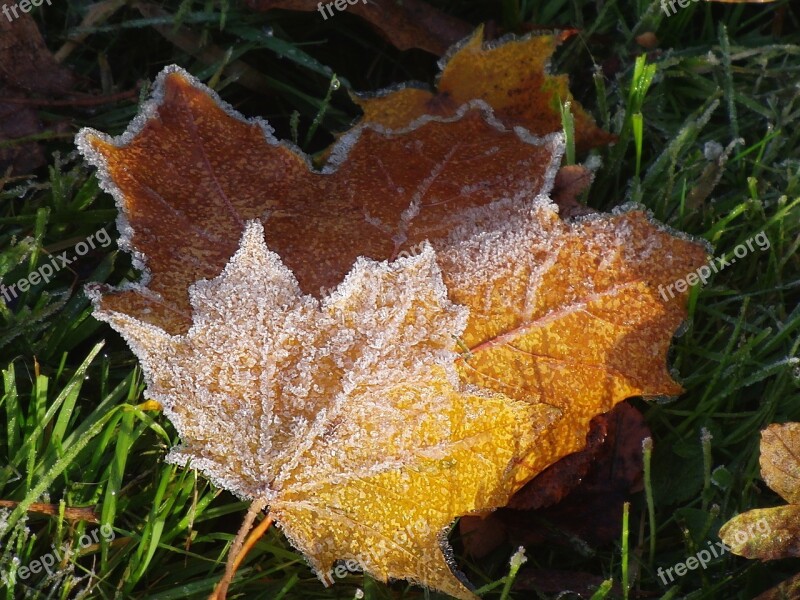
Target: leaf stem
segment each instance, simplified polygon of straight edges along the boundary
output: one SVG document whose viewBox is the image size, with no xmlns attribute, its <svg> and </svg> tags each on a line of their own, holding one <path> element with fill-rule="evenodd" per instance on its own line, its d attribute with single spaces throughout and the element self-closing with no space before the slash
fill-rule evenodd
<svg viewBox="0 0 800 600">
<path fill-rule="evenodd" d="M 267 505 L 266 500 L 262 498 L 256 500 L 251 504 L 228 554 L 225 573 L 210 596 L 208 600 L 225 600 L 228 588 L 243 560 L 255 544 L 264 534 L 274 521 L 269 514 L 251 533 L 250 531 L 257 516 Z"/>
</svg>

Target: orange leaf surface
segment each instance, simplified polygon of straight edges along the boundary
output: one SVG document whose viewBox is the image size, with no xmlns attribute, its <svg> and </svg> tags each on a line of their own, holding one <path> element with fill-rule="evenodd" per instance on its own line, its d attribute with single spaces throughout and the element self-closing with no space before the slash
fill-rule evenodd
<svg viewBox="0 0 800 600">
<path fill-rule="evenodd" d="M 333 559 L 349 557 L 357 545 L 378 549 L 363 565 L 379 578 L 407 578 L 464 598 L 471 596 L 450 574 L 438 544 L 443 528 L 457 515 L 498 506 L 545 467 L 582 446 L 591 418 L 631 395 L 675 394 L 681 390 L 668 374 L 666 355 L 672 334 L 685 315 L 685 293 L 670 298 L 660 290 L 705 263 L 705 246 L 673 235 L 636 208 L 566 222 L 549 196 L 563 151 L 563 136 L 556 132 L 537 138 L 521 128 L 505 129 L 481 100 L 473 100 L 448 117 L 425 117 L 407 129 L 391 132 L 367 123 L 342 136 L 321 173 L 298 150 L 273 138 L 266 122 L 245 120 L 182 70 L 170 67 L 157 78 L 154 97 L 127 133 L 117 140 L 87 129 L 78 136 L 79 149 L 100 169 L 103 186 L 115 195 L 121 212 L 121 246 L 132 251 L 148 277 L 113 293 L 94 293 L 98 315 L 120 329 L 144 364 L 150 396 L 159 401 L 180 432 L 191 461 L 221 485 L 246 497 L 268 497 L 272 513 L 322 577 Z M 424 523 L 410 545 L 374 544 L 417 517 Z M 236 447 L 248 449 L 231 459 L 231 436 L 252 420 L 253 426 Z M 349 477 L 345 463 L 377 478 L 364 488 Z M 567 199 L 584 184 L 585 173 L 576 172 L 563 185 Z M 325 456 L 324 471 L 303 469 L 299 456 Z M 375 409 L 375 397 L 388 404 L 390 428 Z M 402 425 L 408 419 L 408 441 L 388 432 Z M 387 338 L 397 347 L 390 358 L 376 360 L 374 350 L 389 353 Z M 359 447 L 361 431 L 376 439 Z M 326 515 L 315 498 L 337 509 Z M 313 516 L 331 521 L 312 529 Z M 420 570 L 430 561 L 432 575 Z M 264 472 L 273 463 L 283 470 Z M 328 484 L 347 481 L 343 489 Z"/>
<path fill-rule="evenodd" d="M 628 397 L 638 395 L 677 394 L 682 391 L 667 372 L 667 353 L 673 332 L 686 315 L 683 303 L 679 298 L 668 301 L 663 288 L 705 262 L 704 247 L 657 228 L 641 210 L 591 217 L 570 223 L 561 220 L 553 204 L 508 202 L 493 204 L 491 216 L 440 251 L 440 260 L 451 300 L 470 309 L 471 318 L 462 340 L 470 354 L 458 362 L 462 380 L 523 400 L 546 403 L 562 410 L 564 417 L 539 440 L 539 445 L 551 451 L 538 454 L 537 472 L 559 458 L 582 448 L 590 419 Z"/>
<path fill-rule="evenodd" d="M 523 38 L 484 43 L 482 27 L 454 48 L 440 62 L 441 71 L 435 92 L 418 87 L 408 86 L 379 93 L 373 96 L 364 95 L 353 97 L 364 112 L 363 121 L 380 124 L 390 129 L 402 128 L 423 115 L 452 116 L 464 103 L 474 99 L 481 99 L 491 106 L 500 120 L 508 127 L 521 126 L 533 133 L 541 136 L 562 129 L 560 103 L 570 101 L 575 123 L 576 147 L 585 149 L 610 143 L 616 138 L 597 127 L 592 118 L 571 96 L 566 75 L 548 75 L 546 69 L 557 46 L 573 32 L 566 32 L 556 35 L 529 35 Z"/>
</svg>

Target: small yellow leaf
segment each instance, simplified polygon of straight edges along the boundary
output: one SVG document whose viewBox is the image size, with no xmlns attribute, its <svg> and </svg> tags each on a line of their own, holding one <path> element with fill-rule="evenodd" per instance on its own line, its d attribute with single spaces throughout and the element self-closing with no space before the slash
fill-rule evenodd
<svg viewBox="0 0 800 600">
<path fill-rule="evenodd" d="M 157 411 L 161 411 L 162 407 L 160 403 L 156 401 L 152 400 L 148 400 L 144 402 L 137 405 L 137 408 L 143 411 L 152 410 Z"/>
<path fill-rule="evenodd" d="M 751 510 L 734 517 L 721 528 L 719 534 L 722 541 L 731 547 L 732 553 L 753 559 L 772 560 L 789 557 L 800 557 L 800 505 L 786 505 L 777 507 Z"/>
<path fill-rule="evenodd" d="M 760 463 L 762 476 L 772 490 L 779 494 L 789 503 L 800 504 L 800 422 L 781 424 L 772 424 L 762 431 Z"/>
</svg>

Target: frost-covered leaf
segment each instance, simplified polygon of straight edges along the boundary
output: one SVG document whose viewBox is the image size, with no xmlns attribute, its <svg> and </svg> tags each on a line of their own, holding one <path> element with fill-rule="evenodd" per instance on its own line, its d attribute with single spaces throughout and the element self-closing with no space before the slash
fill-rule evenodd
<svg viewBox="0 0 800 600">
<path fill-rule="evenodd" d="M 610 143 L 616 138 L 597 127 L 592 118 L 570 94 L 567 75 L 551 75 L 546 72 L 553 53 L 558 45 L 573 33 L 568 31 L 555 35 L 532 34 L 519 39 L 505 38 L 496 42 L 483 43 L 483 27 L 479 27 L 471 36 L 452 48 L 449 54 L 439 61 L 441 71 L 435 92 L 411 85 L 353 98 L 364 110 L 364 121 L 379 124 L 391 129 L 403 128 L 422 115 L 451 116 L 465 103 L 474 99 L 481 99 L 491 106 L 500 120 L 509 127 L 520 126 L 537 135 L 545 135 L 562 129 L 561 104 L 570 102 L 575 121 L 575 136 L 577 145 L 583 149 Z"/>
<path fill-rule="evenodd" d="M 772 424 L 762 431 L 760 463 L 762 476 L 768 485 L 789 503 L 800 504 L 800 423 L 787 423 L 782 425 Z"/>
<path fill-rule="evenodd" d="M 466 516 L 460 519 L 459 525 L 465 550 L 472 556 L 483 557 L 504 542 L 514 547 L 521 545 L 529 549 L 534 545 L 549 543 L 558 545 L 567 536 L 582 540 L 594 546 L 608 544 L 620 538 L 622 524 L 623 503 L 635 492 L 642 490 L 642 439 L 650 435 L 642 414 L 628 403 L 620 403 L 612 411 L 595 417 L 591 422 L 584 449 L 563 458 L 543 471 L 516 493 L 505 507 L 494 512 L 487 518 Z"/>
<path fill-rule="evenodd" d="M 375 577 L 408 579 L 462 598 L 476 598 L 451 572 L 444 532 L 457 516 L 503 505 L 516 487 L 523 459 L 535 453 L 535 436 L 557 416 L 556 410 L 462 388 L 453 367 L 452 336 L 462 334 L 467 311 L 450 303 L 429 245 L 418 255 L 386 264 L 360 258 L 343 283 L 322 301 L 303 294 L 291 272 L 264 243 L 263 227 L 256 222 L 246 228 L 240 248 L 218 278 L 192 287 L 193 324 L 187 334 L 172 335 L 154 325 L 108 309 L 95 313 L 122 333 L 143 364 L 150 397 L 160 402 L 181 436 L 182 445 L 170 453 L 170 461 L 195 466 L 217 484 L 246 498 L 267 500 L 271 514 L 295 547 L 302 551 L 324 582 L 336 559 L 355 559 Z"/>
<path fill-rule="evenodd" d="M 667 370 L 667 356 L 672 334 L 686 315 L 683 296 L 670 297 L 666 287 L 705 262 L 705 247 L 656 227 L 643 212 L 634 210 L 612 215 L 598 215 L 574 222 L 562 221 L 555 206 L 542 198 L 532 202 L 501 202 L 472 212 L 471 221 L 455 231 L 440 249 L 439 259 L 451 300 L 470 309 L 470 319 L 462 340 L 469 352 L 459 360 L 458 368 L 463 380 L 523 401 L 547 403 L 560 409 L 564 416 L 538 442 L 544 450 L 537 457 L 534 472 L 583 447 L 590 420 L 628 397 L 639 395 L 673 395 L 682 392 Z"/>
<path fill-rule="evenodd" d="M 789 557 L 800 557 L 800 423 L 791 422 L 783 424 L 771 424 L 762 431 L 760 464 L 762 476 L 769 486 L 790 504 L 783 506 L 750 510 L 735 517 L 723 525 L 719 534 L 721 539 L 730 546 L 733 553 L 762 560 L 772 560 Z"/>
<path fill-rule="evenodd" d="M 750 559 L 771 560 L 790 557 L 800 557 L 800 505 L 793 504 L 770 508 L 754 509 L 738 515 L 723 525 L 719 533 L 720 539 L 731 548 L 731 552 Z"/>
<path fill-rule="evenodd" d="M 115 195 L 120 209 L 121 248 L 133 251 L 140 267 L 146 265 L 152 276 L 146 290 L 138 287 L 104 297 L 104 307 L 137 316 L 174 333 L 186 331 L 191 321 L 186 290 L 195 281 L 216 276 L 234 252 L 245 221 L 259 218 L 265 227 L 268 246 L 282 257 L 306 293 L 320 295 L 321 288 L 332 288 L 341 281 L 359 255 L 388 260 L 428 239 L 442 238 L 460 222 L 462 211 L 492 202 L 499 197 L 531 197 L 550 188 L 560 157 L 560 135 L 535 138 L 524 132 L 510 133 L 489 117 L 479 103 L 464 107 L 452 120 L 429 120 L 404 133 L 386 134 L 378 126 L 362 126 L 345 135 L 334 148 L 332 161 L 321 173 L 312 170 L 306 156 L 288 144 L 276 141 L 268 124 L 260 120 L 247 121 L 181 69 L 164 69 L 156 82 L 154 97 L 125 135 L 115 140 L 88 129 L 80 133 L 77 144 L 88 160 L 101 168 L 103 186 Z"/>
<path fill-rule="evenodd" d="M 705 246 L 667 232 L 637 208 L 567 222 L 548 196 L 563 152 L 563 138 L 558 132 L 537 138 L 520 127 L 509 132 L 480 100 L 463 105 L 452 117 L 424 117 L 407 129 L 389 133 L 376 125 L 361 125 L 340 139 L 322 173 L 313 171 L 306 155 L 274 139 L 264 121 L 247 121 L 181 70 L 170 67 L 159 77 L 154 98 L 124 137 L 114 140 L 94 131 L 82 131 L 78 143 L 120 205 L 122 242 L 150 272 L 143 283 L 94 297 L 100 314 L 124 332 L 150 374 L 150 394 L 164 404 L 182 436 L 188 457 L 220 484 L 250 498 L 267 493 L 273 510 L 276 491 L 289 479 L 331 506 L 350 506 L 353 529 L 367 522 L 383 538 L 435 513 L 440 517 L 412 546 L 404 546 L 405 564 L 386 546 L 333 525 L 316 532 L 298 515 L 278 520 L 318 571 L 362 544 L 378 553 L 365 567 L 380 577 L 402 577 L 445 590 L 456 589 L 441 555 L 430 555 L 434 540 L 455 515 L 499 505 L 545 467 L 583 446 L 590 419 L 632 395 L 676 394 L 682 389 L 668 375 L 666 354 L 674 331 L 685 315 L 685 294 L 666 290 L 706 262 Z M 435 495 L 398 492 L 392 475 L 372 487 L 319 491 L 313 481 L 341 480 L 343 465 L 369 463 L 397 451 L 420 452 L 430 442 L 422 412 L 458 431 L 436 439 L 445 444 L 475 432 L 497 438 L 478 453 L 420 468 L 414 481 Z M 379 394 L 397 412 L 379 428 L 405 425 L 411 438 L 364 450 L 345 436 L 379 430 L 359 409 L 367 367 L 388 387 Z M 323 471 L 301 473 L 277 451 L 327 457 L 329 437 L 342 442 Z M 425 311 L 464 311 L 459 322 L 428 315 L 421 322 L 392 316 L 393 307 L 404 310 L 418 301 Z M 236 287 L 232 280 L 240 262 L 261 255 L 258 280 Z M 347 403 L 347 417 L 321 433 L 313 429 L 320 414 L 344 414 L 339 403 Z M 263 223 L 264 241 L 250 229 L 238 259 L 228 263 L 248 221 Z M 563 184 L 563 198 L 574 198 L 587 174 L 577 171 Z M 367 364 L 366 350 L 389 353 L 386 338 L 394 338 L 396 356 Z M 371 277 L 380 293 L 353 290 Z M 473 480 L 474 460 L 484 465 L 483 484 Z M 248 452 L 229 454 L 236 434 Z M 426 265 L 428 276 L 415 278 L 408 272 Z M 421 569 L 430 558 L 435 572 L 429 577 Z M 284 410 L 269 403 L 279 396 L 288 403 Z M 309 539 L 332 545 L 320 550 Z M 274 408 L 276 420 L 263 419 Z"/>
</svg>

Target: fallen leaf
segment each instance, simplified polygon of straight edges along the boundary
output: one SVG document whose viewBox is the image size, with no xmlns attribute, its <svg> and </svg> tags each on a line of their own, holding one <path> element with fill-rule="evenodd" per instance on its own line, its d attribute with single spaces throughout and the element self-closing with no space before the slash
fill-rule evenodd
<svg viewBox="0 0 800 600">
<path fill-rule="evenodd" d="M 246 227 L 241 246 L 219 277 L 192 287 L 193 327 L 185 334 L 173 336 L 159 328 L 123 314 L 105 310 L 94 313 L 123 334 L 142 363 L 150 397 L 160 402 L 183 440 L 167 460 L 197 468 L 216 484 L 244 498 L 267 500 L 271 516 L 324 582 L 336 559 L 356 559 L 374 578 L 405 578 L 463 599 L 477 598 L 452 574 L 445 532 L 456 516 L 503 505 L 513 491 L 524 458 L 534 452 L 535 437 L 558 413 L 553 409 L 462 389 L 454 371 L 451 335 L 459 335 L 466 322 L 466 311 L 449 301 L 430 245 L 418 255 L 386 264 L 360 258 L 343 283 L 321 302 L 302 293 L 292 273 L 265 244 L 263 227 L 257 222 Z"/>
<path fill-rule="evenodd" d="M 427 119 L 409 131 L 390 134 L 363 125 L 341 140 L 324 172 L 311 171 L 307 157 L 271 137 L 264 122 L 250 122 L 225 112 L 218 99 L 182 71 L 168 68 L 156 81 L 156 102 L 143 110 L 149 118 L 117 141 L 89 129 L 81 133 L 78 143 L 86 158 L 101 168 L 103 185 L 114 194 L 127 221 L 119 247 L 135 249 L 140 267 L 146 258 L 152 276 L 146 288 L 139 285 L 105 297 L 102 307 L 139 317 L 175 334 L 187 330 L 190 320 L 187 291 L 192 282 L 217 275 L 231 255 L 244 221 L 260 217 L 266 228 L 268 244 L 292 270 L 304 292 L 319 295 L 338 284 L 359 256 L 388 260 L 428 239 L 437 250 L 451 300 L 468 307 L 472 317 L 462 340 L 471 357 L 458 363 L 462 380 L 524 401 L 549 403 L 569 415 L 540 442 L 552 452 L 542 454 L 534 473 L 582 447 L 591 418 L 630 396 L 681 393 L 668 372 L 666 357 L 672 334 L 686 315 L 682 295 L 668 300 L 659 290 L 705 263 L 705 247 L 658 228 L 640 210 L 566 223 L 547 197 L 562 150 L 559 137 L 532 138 L 523 132 L 510 133 L 468 104 L 454 120 Z"/>
<path fill-rule="evenodd" d="M 145 107 L 143 124 L 116 140 L 92 130 L 80 132 L 77 144 L 87 159 L 101 169 L 101 183 L 116 197 L 125 221 L 119 247 L 133 250 L 139 267 L 145 263 L 152 274 L 146 289 L 138 286 L 104 298 L 102 306 L 149 321 L 172 333 L 185 332 L 191 322 L 187 290 L 195 281 L 216 276 L 234 252 L 245 221 L 258 218 L 266 225 L 269 247 L 278 253 L 297 278 L 304 293 L 319 294 L 338 285 L 359 255 L 388 260 L 428 239 L 443 239 L 461 221 L 460 211 L 490 203 L 502 195 L 533 197 L 549 188 L 560 158 L 558 135 L 537 139 L 523 133 L 510 135 L 500 124 L 484 119 L 485 107 L 468 106 L 451 120 L 430 119 L 405 133 L 388 134 L 366 124 L 341 139 L 333 151 L 333 161 L 320 173 L 311 169 L 309 159 L 289 144 L 274 139 L 266 122 L 234 116 L 230 107 L 221 107 L 217 96 L 179 69 L 165 69 L 155 83 L 155 100 Z"/>
<path fill-rule="evenodd" d="M 591 419 L 631 395 L 678 394 L 682 389 L 668 376 L 666 355 L 673 332 L 685 316 L 685 293 L 669 298 L 659 290 L 698 268 L 707 259 L 705 246 L 673 235 L 636 208 L 565 222 L 548 196 L 565 146 L 561 133 L 533 136 L 520 127 L 508 131 L 481 100 L 472 101 L 450 117 L 424 117 L 408 129 L 390 132 L 366 123 L 341 138 L 322 172 L 312 171 L 309 159 L 289 144 L 274 139 L 266 122 L 244 119 L 180 69 L 171 66 L 158 77 L 153 99 L 123 136 L 116 139 L 85 129 L 77 139 L 84 156 L 99 168 L 102 185 L 116 197 L 121 213 L 121 246 L 132 252 L 146 279 L 114 292 L 92 289 L 98 313 L 122 330 L 152 375 L 148 394 L 163 405 L 193 454 L 192 464 L 212 474 L 217 483 L 245 495 L 264 487 L 253 464 L 272 464 L 271 442 L 253 432 L 245 446 L 249 451 L 232 458 L 219 422 L 237 431 L 244 419 L 258 423 L 265 410 L 253 404 L 253 389 L 272 397 L 272 387 L 252 377 L 291 378 L 300 389 L 319 366 L 330 380 L 314 390 L 314 402 L 292 404 L 301 422 L 309 424 L 337 396 L 336 385 L 349 386 L 362 364 L 351 332 L 336 342 L 351 353 L 337 362 L 331 327 L 320 324 L 313 336 L 285 315 L 272 335 L 287 338 L 286 352 L 275 355 L 266 336 L 255 331 L 245 346 L 261 358 L 233 359 L 239 350 L 182 358 L 167 375 L 154 373 L 180 341 L 206 334 L 220 341 L 244 334 L 247 313 L 258 324 L 269 311 L 229 307 L 240 295 L 232 289 L 198 305 L 199 280 L 218 277 L 228 264 L 247 222 L 263 222 L 269 255 L 271 290 L 258 293 L 278 306 L 337 307 L 340 326 L 351 329 L 373 312 L 371 302 L 337 305 L 342 299 L 340 283 L 350 281 L 372 261 L 388 260 L 390 271 L 417 255 L 436 261 L 445 287 L 433 276 L 426 282 L 468 310 L 466 326 L 436 329 L 452 340 L 445 353 L 455 362 L 439 374 L 451 383 L 427 382 L 441 396 L 461 408 L 439 411 L 459 424 L 469 410 L 461 400 L 461 385 L 472 384 L 470 394 L 494 393 L 500 415 L 489 420 L 494 436 L 505 436 L 502 406 L 525 406 L 546 416 L 521 424 L 536 430 L 535 449 L 511 452 L 498 441 L 498 456 L 461 459 L 448 472 L 433 468 L 421 488 L 440 489 L 456 503 L 435 523 L 443 528 L 455 515 L 497 506 L 547 466 L 582 447 Z M 443 558 L 430 555 L 434 526 L 412 548 L 436 567 L 431 579 L 418 572 L 426 560 L 403 564 L 383 546 L 361 541 L 379 554 L 367 568 L 377 576 L 405 578 L 450 591 Z M 285 525 L 289 538 L 309 556 L 317 572 L 352 550 L 353 531 L 333 531 L 323 554 L 307 545 L 314 531 Z M 382 496 L 383 482 L 362 498 L 390 528 L 436 510 L 420 498 L 416 514 Z M 201 402 L 182 416 L 176 411 L 185 389 L 177 380 L 200 383 L 208 379 L 221 385 L 240 380 L 223 401 Z M 406 367 L 427 363 L 424 345 L 401 342 L 412 324 L 384 323 L 406 354 Z M 454 477 L 473 460 L 489 461 L 487 485 L 474 490 L 467 474 L 463 483 Z M 359 451 L 349 446 L 336 460 L 360 464 L 392 453 L 381 445 Z M 298 443 L 298 430 L 284 419 L 270 430 L 280 444 Z M 414 302 L 388 287 L 372 301 Z M 408 376 L 387 363 L 385 376 L 403 389 Z M 213 475 L 217 460 L 240 478 Z M 340 500 L 333 490 L 319 496 L 335 507 Z M 351 507 L 355 526 L 370 512 Z M 292 467 L 275 477 L 301 476 Z M 303 479 L 301 490 L 316 490 L 310 480 Z M 271 297 L 286 287 L 294 296 Z M 406 291 L 425 297 L 420 285 Z M 494 460 L 509 467 L 500 476 Z M 305 319 L 322 318 L 310 308 Z M 318 358 L 322 348 L 332 359 Z"/>
<path fill-rule="evenodd" d="M 646 49 L 651 50 L 657 47 L 659 43 L 658 39 L 654 32 L 647 31 L 635 37 L 635 41 L 641 46 Z"/>
<path fill-rule="evenodd" d="M 795 600 L 800 597 L 800 572 L 774 587 L 757 596 L 754 600 Z"/>
<path fill-rule="evenodd" d="M 768 486 L 790 504 L 800 504 L 800 423 L 787 423 L 782 425 L 771 424 L 762 431 L 760 463 L 761 473 Z"/>
<path fill-rule="evenodd" d="M 592 418 L 584 449 L 561 459 L 544 470 L 517 492 L 505 507 L 494 512 L 488 520 L 477 517 L 463 517 L 459 523 L 466 551 L 477 557 L 486 555 L 504 542 L 528 547 L 541 543 L 563 544 L 576 537 L 593 544 L 600 545 L 619 539 L 623 502 L 641 488 L 642 462 L 641 443 L 650 433 L 640 412 L 626 403 L 621 403 L 608 413 Z"/>
<path fill-rule="evenodd" d="M 497 202 L 470 226 L 452 235 L 448 246 L 440 250 L 439 260 L 452 301 L 470 308 L 471 318 L 461 341 L 470 353 L 459 360 L 458 368 L 463 381 L 519 399 L 547 403 L 562 410 L 565 417 L 543 435 L 538 444 L 552 451 L 539 454 L 542 462 L 532 466 L 535 473 L 583 446 L 590 420 L 630 396 L 681 393 L 667 370 L 667 356 L 672 334 L 685 316 L 682 298 L 667 299 L 662 288 L 705 262 L 705 247 L 657 228 L 640 210 L 592 217 L 572 223 L 563 222 L 552 204 L 537 204 L 532 207 L 518 202 Z"/>
<path fill-rule="evenodd" d="M 3 142 L 30 137 L 43 132 L 44 129 L 33 106 L 15 102 L 3 101 L 1 97 L 12 97 L 18 100 L 44 94 L 49 97 L 66 93 L 76 82 L 71 72 L 57 64 L 49 51 L 32 17 L 27 14 L 23 14 L 12 22 L 0 17 L 0 171 L 11 165 L 16 173 L 27 173 L 46 163 L 44 153 L 38 143 L 32 141 L 6 146 Z"/>
<path fill-rule="evenodd" d="M 800 423 L 791 422 L 783 424 L 771 424 L 762 431 L 760 464 L 762 476 L 770 487 L 790 504 L 782 506 L 750 510 L 735 517 L 724 524 L 719 533 L 720 539 L 730 546 L 733 553 L 749 558 L 755 558 L 766 561 L 789 557 L 800 557 Z"/>
<path fill-rule="evenodd" d="M 370 95 L 357 95 L 352 98 L 364 111 L 363 121 L 379 124 L 390 129 L 404 128 L 422 115 L 451 116 L 466 102 L 477 98 L 483 100 L 492 107 L 497 117 L 508 127 L 521 126 L 536 135 L 545 135 L 562 129 L 560 105 L 569 100 L 574 117 L 576 146 L 583 150 L 613 142 L 615 137 L 597 127 L 592 118 L 570 94 L 567 75 L 550 75 L 545 72 L 557 46 L 574 32 L 566 31 L 556 35 L 531 34 L 521 38 L 488 43 L 483 43 L 483 29 L 481 26 L 468 38 L 455 47 L 440 62 L 441 71 L 435 92 L 412 85 Z"/>
<path fill-rule="evenodd" d="M 642 458 L 642 441 L 651 434 L 641 413 L 628 403 L 621 403 L 608 413 L 596 416 L 591 422 L 585 446 L 581 451 L 569 455 L 546 469 L 516 493 L 507 506 L 514 509 L 539 509 L 557 504 L 570 494 L 577 490 L 584 493 L 603 494 L 618 488 L 626 493 L 640 490 L 643 467 Z M 602 516 L 597 514 L 585 515 L 597 521 Z"/>
<path fill-rule="evenodd" d="M 800 557 L 800 537 L 798 530 L 800 526 L 800 505 L 791 504 L 770 508 L 754 509 L 738 515 L 726 523 L 719 531 L 720 538 L 731 548 L 732 553 L 752 559 L 771 560 L 789 557 Z"/>
<path fill-rule="evenodd" d="M 404 0 L 400 2 L 393 0 L 358 0 L 346 3 L 346 13 L 356 15 L 368 22 L 391 43 L 400 50 L 419 48 L 436 55 L 443 55 L 450 46 L 468 35 L 472 28 L 468 23 L 444 13 L 420 0 Z M 321 21 L 331 17 L 330 11 L 336 16 L 340 11 L 333 6 L 334 2 L 322 2 L 322 10 L 317 0 L 248 0 L 248 6 L 259 11 L 267 11 L 275 9 L 284 9 L 296 11 L 319 11 Z M 325 5 L 331 6 L 330 10 L 326 10 Z"/>
<path fill-rule="evenodd" d="M 550 194 L 551 200 L 559 206 L 560 216 L 564 218 L 589 215 L 595 213 L 579 201 L 578 196 L 588 189 L 594 178 L 593 172 L 584 166 L 578 165 L 565 165 L 558 170 Z"/>
</svg>

